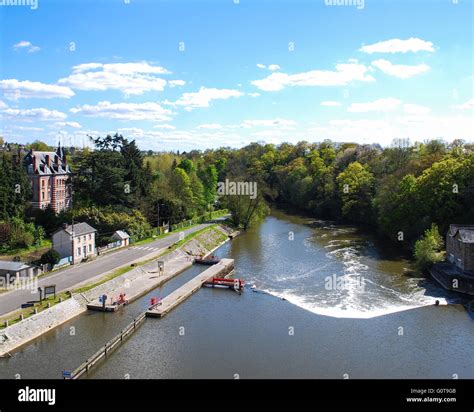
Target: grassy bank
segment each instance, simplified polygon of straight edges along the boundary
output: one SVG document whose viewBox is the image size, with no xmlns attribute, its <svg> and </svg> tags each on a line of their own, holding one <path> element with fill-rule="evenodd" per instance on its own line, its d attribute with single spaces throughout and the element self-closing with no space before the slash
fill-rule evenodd
<svg viewBox="0 0 474 412">
<path fill-rule="evenodd" d="M 110 273 L 102 278 L 98 281 L 73 290 L 72 291 L 72 295 L 68 290 L 57 294 L 56 299 L 51 297 L 41 302 L 35 303 L 34 307 L 25 308 L 6 315 L 0 318 L 0 329 L 5 328 L 5 321 L 8 321 L 9 326 L 21 321 L 21 315 L 25 319 L 35 314 L 35 308 L 38 313 L 48 308 L 48 305 L 53 306 L 70 298 L 74 294 L 83 293 L 88 291 L 128 272 L 140 266 L 146 265 L 146 264 L 178 249 L 187 243 L 205 233 L 215 229 L 219 225 L 213 224 L 190 234 L 186 236 L 181 240 L 168 247 L 168 249 L 153 257 L 135 264 L 120 268 Z M 217 239 L 221 242 L 226 239 L 226 235 L 222 233 L 221 238 Z M 203 241 L 203 244 L 207 247 L 213 246 Z"/>
</svg>

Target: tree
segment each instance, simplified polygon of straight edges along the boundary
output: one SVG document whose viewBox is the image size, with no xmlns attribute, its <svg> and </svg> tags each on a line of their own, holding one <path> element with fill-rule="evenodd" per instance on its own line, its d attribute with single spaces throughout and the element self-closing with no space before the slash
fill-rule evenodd
<svg viewBox="0 0 474 412">
<path fill-rule="evenodd" d="M 443 240 L 439 233 L 437 225 L 433 223 L 430 229 L 427 229 L 421 239 L 415 242 L 414 255 L 416 265 L 421 272 L 426 273 L 429 268 L 435 263 L 443 260 L 443 255 L 440 251 L 443 245 Z"/>
<path fill-rule="evenodd" d="M 53 249 L 50 249 L 41 256 L 40 261 L 41 264 L 48 264 L 53 266 L 59 263 L 60 259 L 60 256 L 58 252 Z"/>
<path fill-rule="evenodd" d="M 340 173 L 336 179 L 339 190 L 339 194 L 342 200 L 342 216 L 352 222 L 359 223 L 370 223 L 372 214 L 372 200 L 374 188 L 374 179 L 372 174 L 367 167 L 358 162 L 354 162 L 349 165 L 345 171 Z"/>
<path fill-rule="evenodd" d="M 218 174 L 217 170 L 214 164 L 210 164 L 204 168 L 199 170 L 198 175 L 203 185 L 203 193 L 204 201 L 208 204 L 213 205 L 216 199 L 217 194 Z"/>
</svg>

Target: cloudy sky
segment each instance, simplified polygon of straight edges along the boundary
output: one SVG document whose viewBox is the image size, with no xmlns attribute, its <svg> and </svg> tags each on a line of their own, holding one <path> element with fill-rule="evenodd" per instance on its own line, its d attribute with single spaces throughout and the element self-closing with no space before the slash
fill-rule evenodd
<svg viewBox="0 0 474 412">
<path fill-rule="evenodd" d="M 59 140 L 65 144 L 84 145 L 87 133 L 95 136 L 117 131 L 130 138 L 135 138 L 142 149 L 164 150 L 240 146 L 256 141 L 283 142 L 334 140 L 387 145 L 395 138 L 409 138 L 413 141 L 434 138 L 474 140 L 473 43 L 473 2 L 469 0 L 347 0 L 348 5 L 331 5 L 339 0 L 154 0 L 38 0 L 30 6 L 0 6 L 0 133 L 6 140 L 25 143 L 40 139 L 54 145 Z"/>
</svg>

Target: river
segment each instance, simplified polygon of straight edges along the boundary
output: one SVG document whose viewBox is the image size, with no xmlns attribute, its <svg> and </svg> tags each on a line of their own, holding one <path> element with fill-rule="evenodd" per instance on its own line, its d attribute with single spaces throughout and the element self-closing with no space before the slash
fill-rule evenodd
<svg viewBox="0 0 474 412">
<path fill-rule="evenodd" d="M 432 281 L 414 276 L 409 262 L 367 234 L 351 227 L 273 212 L 266 220 L 220 248 L 217 254 L 235 259 L 236 277 L 244 278 L 249 286 L 241 296 L 230 290 L 202 289 L 162 319 L 149 319 L 118 349 L 89 373 L 90 378 L 369 378 L 474 378 L 474 321 L 461 304 L 461 298 L 440 288 Z M 76 318 L 17 351 L 12 359 L 0 359 L 0 378 L 59 378 L 62 370 L 76 367 L 148 306 L 151 296 L 164 296 L 204 269 L 196 266 L 116 313 L 87 313 Z M 441 305 L 433 306 L 437 299 Z"/>
</svg>

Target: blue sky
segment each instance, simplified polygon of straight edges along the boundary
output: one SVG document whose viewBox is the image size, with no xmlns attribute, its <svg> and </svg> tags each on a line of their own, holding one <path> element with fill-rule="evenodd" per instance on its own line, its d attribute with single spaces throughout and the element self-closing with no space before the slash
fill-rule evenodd
<svg viewBox="0 0 474 412">
<path fill-rule="evenodd" d="M 458 137 L 473 142 L 473 3 L 469 0 L 292 0 L 210 0 L 206 1 L 96 0 L 31 0 L 30 5 L 12 5 L 16 0 L 0 0 L 0 133 L 7 141 L 28 142 L 37 139 L 53 144 L 60 140 L 65 144 L 83 145 L 87 143 L 87 134 L 100 135 L 117 131 L 137 141 L 141 148 L 157 150 L 208 148 L 223 146 L 239 147 L 253 141 L 280 142 L 335 140 L 388 145 L 393 138 L 409 138 L 414 141 L 441 137 L 449 141 Z"/>
</svg>

